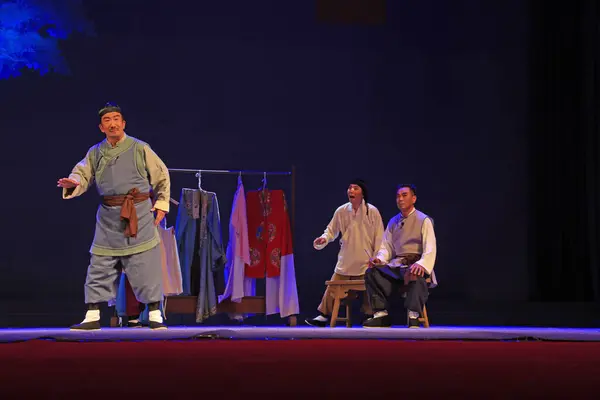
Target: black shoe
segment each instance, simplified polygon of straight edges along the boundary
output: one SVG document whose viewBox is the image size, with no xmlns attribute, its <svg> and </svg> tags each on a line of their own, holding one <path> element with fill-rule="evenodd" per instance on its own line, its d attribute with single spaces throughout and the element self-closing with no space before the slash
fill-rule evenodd
<svg viewBox="0 0 600 400">
<path fill-rule="evenodd" d="M 327 327 L 329 323 L 329 321 L 324 321 L 318 320 L 315 318 L 313 319 L 306 319 L 305 322 L 307 324 L 314 327 Z"/>
<path fill-rule="evenodd" d="M 150 329 L 156 330 L 161 329 L 167 329 L 167 328 L 166 324 L 160 322 L 150 321 L 149 324 Z"/>
<path fill-rule="evenodd" d="M 133 320 L 135 321 L 128 321 L 127 323 L 127 327 L 130 328 L 141 328 L 143 327 L 142 323 L 138 320 Z"/>
<path fill-rule="evenodd" d="M 99 321 L 84 322 L 74 325 L 70 327 L 70 330 L 79 331 L 91 331 L 100 330 L 101 328 L 100 321 L 98 320 Z"/>
<path fill-rule="evenodd" d="M 409 328 L 420 328 L 420 323 L 418 319 L 419 318 L 409 318 L 408 325 Z"/>
<path fill-rule="evenodd" d="M 243 326 L 245 323 L 244 319 L 233 318 L 229 320 L 229 325 L 236 326 Z"/>
<path fill-rule="evenodd" d="M 387 328 L 391 327 L 391 317 L 388 315 L 376 318 L 375 317 L 367 319 L 363 324 L 364 329 L 365 328 Z"/>
</svg>

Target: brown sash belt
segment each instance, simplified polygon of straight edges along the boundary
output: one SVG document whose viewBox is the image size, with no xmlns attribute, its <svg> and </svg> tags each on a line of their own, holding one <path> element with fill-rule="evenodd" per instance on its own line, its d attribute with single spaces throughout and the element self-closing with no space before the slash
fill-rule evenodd
<svg viewBox="0 0 600 400">
<path fill-rule="evenodd" d="M 400 259 L 402 263 L 409 266 L 413 264 L 418 261 L 421 257 L 421 254 L 415 254 L 411 253 L 409 254 L 404 254 L 399 256 Z"/>
<path fill-rule="evenodd" d="M 138 222 L 135 204 L 148 200 L 150 196 L 150 193 L 140 193 L 138 189 L 134 188 L 129 191 L 126 195 L 104 196 L 102 198 L 104 206 L 121 206 L 121 211 L 120 215 L 121 219 L 127 221 L 125 232 L 125 237 L 136 237 L 138 229 Z"/>
</svg>

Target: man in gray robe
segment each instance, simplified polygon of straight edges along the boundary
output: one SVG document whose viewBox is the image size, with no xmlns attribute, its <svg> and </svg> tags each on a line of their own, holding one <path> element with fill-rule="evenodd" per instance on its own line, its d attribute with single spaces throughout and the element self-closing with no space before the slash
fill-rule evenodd
<svg viewBox="0 0 600 400">
<path fill-rule="evenodd" d="M 72 330 L 100 330 L 100 303 L 115 301 L 119 277 L 118 262 L 125 271 L 138 301 L 148 305 L 150 329 L 165 329 L 160 309 L 160 302 L 163 298 L 160 251 L 157 226 L 169 211 L 170 181 L 167 167 L 147 144 L 126 134 L 124 130 L 126 123 L 119 106 L 108 103 L 99 112 L 100 121 L 99 128 L 106 135 L 106 139 L 90 148 L 85 156 L 73 169 L 69 177 L 58 179 L 58 186 L 63 188 L 63 199 L 70 199 L 82 194 L 95 182 L 102 200 L 97 212 L 95 234 L 90 251 L 91 257 L 85 284 L 85 302 L 88 308 L 84 321 L 71 327 Z M 156 201 L 153 207 L 150 197 L 151 190 Z"/>
</svg>

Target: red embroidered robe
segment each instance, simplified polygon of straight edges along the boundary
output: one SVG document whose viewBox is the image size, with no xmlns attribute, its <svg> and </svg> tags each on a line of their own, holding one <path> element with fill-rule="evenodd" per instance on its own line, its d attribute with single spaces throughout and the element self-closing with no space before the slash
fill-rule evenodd
<svg viewBox="0 0 600 400">
<path fill-rule="evenodd" d="M 284 190 L 274 190 L 264 189 L 259 191 L 251 191 L 246 194 L 246 207 L 248 223 L 248 236 L 251 265 L 245 264 L 245 278 L 251 278 L 280 277 L 281 258 L 293 254 L 291 230 Z"/>
</svg>

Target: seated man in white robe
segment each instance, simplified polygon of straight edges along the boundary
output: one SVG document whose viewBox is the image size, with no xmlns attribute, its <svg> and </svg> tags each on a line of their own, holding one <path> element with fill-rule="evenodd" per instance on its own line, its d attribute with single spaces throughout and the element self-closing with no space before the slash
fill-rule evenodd
<svg viewBox="0 0 600 400">
<path fill-rule="evenodd" d="M 369 264 L 369 260 L 379 248 L 382 238 L 384 229 L 381 215 L 376 207 L 368 203 L 368 193 L 366 184 L 363 180 L 355 179 L 350 184 L 347 190 L 348 202 L 337 208 L 332 219 L 321 236 L 315 239 L 313 245 L 317 250 L 321 250 L 328 244 L 336 239 L 341 232 L 340 248 L 337 262 L 331 280 L 362 280 Z M 319 314 L 315 318 L 306 320 L 307 324 L 318 327 L 326 327 L 333 308 L 334 299 L 327 288 L 318 307 Z M 370 311 L 365 296 L 365 304 L 362 311 L 370 316 Z"/>
</svg>

